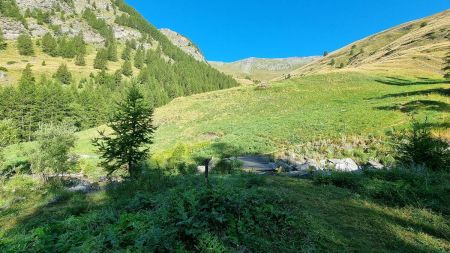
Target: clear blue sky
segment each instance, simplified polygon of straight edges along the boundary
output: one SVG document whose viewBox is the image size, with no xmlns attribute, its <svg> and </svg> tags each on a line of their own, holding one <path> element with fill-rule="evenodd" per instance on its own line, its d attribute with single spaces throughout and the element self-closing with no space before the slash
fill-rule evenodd
<svg viewBox="0 0 450 253">
<path fill-rule="evenodd" d="M 450 0 L 126 0 L 158 28 L 169 28 L 189 37 L 200 47 L 208 60 L 223 61 L 232 61 L 249 57 L 275 58 L 280 57 L 321 55 L 324 50 L 332 51 L 359 39 L 402 23 L 431 15 L 450 8 Z"/>
</svg>

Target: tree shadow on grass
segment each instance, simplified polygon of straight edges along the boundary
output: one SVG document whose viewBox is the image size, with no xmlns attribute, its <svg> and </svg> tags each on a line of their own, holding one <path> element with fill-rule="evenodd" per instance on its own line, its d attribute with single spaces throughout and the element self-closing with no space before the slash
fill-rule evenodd
<svg viewBox="0 0 450 253">
<path fill-rule="evenodd" d="M 428 95 L 435 94 L 448 97 L 450 96 L 450 88 L 434 88 L 436 89 L 423 90 L 407 92 L 391 94 L 389 94 L 376 98 L 371 98 L 374 99 L 378 99 L 395 98 L 404 97 L 415 96 L 424 95 L 424 96 Z"/>
<path fill-rule="evenodd" d="M 422 110 L 428 111 L 443 112 L 450 112 L 450 105 L 444 102 L 431 100 L 414 100 L 416 101 L 411 101 L 404 104 L 398 105 L 386 106 L 382 106 L 376 107 L 376 109 L 381 110 L 392 111 L 396 111 L 394 110 L 400 111 L 404 113 L 409 113 L 416 112 Z"/>
<path fill-rule="evenodd" d="M 450 80 L 434 80 L 430 79 L 422 78 L 421 77 L 419 81 L 414 81 L 400 78 L 392 77 L 388 77 L 384 79 L 379 79 L 375 80 L 376 82 L 388 85 L 401 86 L 423 85 L 438 84 L 450 84 Z"/>
</svg>

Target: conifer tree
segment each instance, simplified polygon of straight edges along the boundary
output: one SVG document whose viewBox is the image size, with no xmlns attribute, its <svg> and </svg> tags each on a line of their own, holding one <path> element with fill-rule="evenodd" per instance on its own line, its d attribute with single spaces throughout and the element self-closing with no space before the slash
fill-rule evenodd
<svg viewBox="0 0 450 253">
<path fill-rule="evenodd" d="M 129 76 L 127 77 L 132 76 L 133 72 L 131 62 L 127 60 L 123 63 L 121 70 L 123 75 L 127 76 Z"/>
<path fill-rule="evenodd" d="M 54 76 L 55 78 L 63 84 L 70 84 L 72 79 L 72 76 L 68 69 L 66 64 L 61 64 L 58 69 Z"/>
<path fill-rule="evenodd" d="M 141 48 L 137 50 L 134 58 L 134 64 L 136 68 L 141 69 L 142 69 L 142 68 L 144 64 L 144 50 Z"/>
<path fill-rule="evenodd" d="M 107 47 L 108 55 L 108 60 L 111 61 L 115 62 L 118 61 L 117 50 L 117 46 L 115 42 L 109 42 Z"/>
<path fill-rule="evenodd" d="M 2 50 L 6 49 L 7 45 L 7 44 L 4 38 L 3 32 L 0 27 L 0 50 Z"/>
<path fill-rule="evenodd" d="M 75 59 L 75 65 L 80 66 L 85 66 L 86 64 L 84 56 L 84 54 L 80 53 L 78 53 Z"/>
<path fill-rule="evenodd" d="M 140 173 L 139 163 L 145 159 L 149 151 L 148 145 L 153 143 L 153 134 L 156 129 L 153 125 L 152 119 L 153 113 L 153 108 L 146 103 L 142 94 L 135 83 L 128 90 L 125 98 L 116 104 L 116 109 L 110 119 L 108 126 L 113 130 L 112 134 L 107 135 L 103 132 L 100 133 L 101 137 L 93 140 L 94 145 L 98 148 L 101 154 L 102 161 L 101 165 L 107 169 L 110 175 L 119 169 L 123 168 L 127 169 L 132 178 L 137 178 Z"/>
<path fill-rule="evenodd" d="M 103 49 L 101 49 L 97 51 L 97 53 L 96 57 L 94 61 L 94 67 L 95 69 L 99 69 L 104 70 L 102 69 L 107 69 L 108 54 L 107 50 Z"/>
<path fill-rule="evenodd" d="M 124 60 L 130 60 L 131 58 L 131 48 L 127 43 L 122 53 L 121 58 Z"/>
<path fill-rule="evenodd" d="M 36 111 L 36 90 L 35 79 L 31 69 L 31 65 L 28 63 L 22 74 L 18 87 L 18 96 L 20 96 L 20 100 L 17 106 L 17 111 L 18 113 L 15 118 L 18 123 L 19 129 L 19 133 L 22 140 L 32 141 L 33 133 L 37 127 L 37 123 L 35 119 Z"/>
<path fill-rule="evenodd" d="M 18 45 L 17 43 L 18 50 L 20 55 L 29 56 L 33 55 L 34 53 L 33 43 L 30 36 L 27 34 L 23 33 L 18 37 L 17 41 Z"/>
<path fill-rule="evenodd" d="M 56 39 L 49 33 L 47 33 L 43 36 L 42 41 L 42 50 L 49 55 L 55 57 L 58 55 L 58 45 Z"/>
</svg>

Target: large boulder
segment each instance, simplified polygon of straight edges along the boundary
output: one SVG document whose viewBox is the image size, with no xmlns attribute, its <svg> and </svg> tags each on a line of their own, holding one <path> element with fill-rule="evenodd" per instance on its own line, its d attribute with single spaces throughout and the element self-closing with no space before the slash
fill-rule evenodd
<svg viewBox="0 0 450 253">
<path fill-rule="evenodd" d="M 327 166 L 325 167 L 333 169 L 337 171 L 347 172 L 351 172 L 360 170 L 360 168 L 355 161 L 349 158 L 344 158 L 346 159 L 328 159 L 327 162 Z"/>
</svg>

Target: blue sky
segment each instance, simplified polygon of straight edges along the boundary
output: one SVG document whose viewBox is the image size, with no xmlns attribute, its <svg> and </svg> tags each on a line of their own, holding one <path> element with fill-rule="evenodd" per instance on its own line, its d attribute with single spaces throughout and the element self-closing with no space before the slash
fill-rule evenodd
<svg viewBox="0 0 450 253">
<path fill-rule="evenodd" d="M 223 61 L 232 61 L 249 57 L 275 58 L 280 57 L 321 55 L 324 50 L 332 51 L 359 39 L 402 23 L 431 15 L 450 8 L 450 0 L 314 0 L 147 0 L 126 0 L 158 28 L 169 28 L 189 37 L 200 47 L 208 60 Z"/>
</svg>

